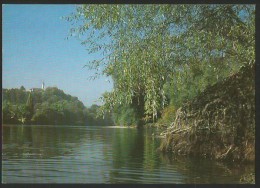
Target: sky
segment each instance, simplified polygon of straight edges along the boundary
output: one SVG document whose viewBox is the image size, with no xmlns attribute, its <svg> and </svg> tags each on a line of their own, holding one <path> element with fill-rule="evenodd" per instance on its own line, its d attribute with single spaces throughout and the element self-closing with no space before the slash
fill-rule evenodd
<svg viewBox="0 0 260 188">
<path fill-rule="evenodd" d="M 89 55 L 85 47 L 81 45 L 79 40 L 73 36 L 66 39 L 72 26 L 71 23 L 62 18 L 62 16 L 67 16 L 75 11 L 75 5 L 35 5 L 4 4 L 2 8 L 2 88 L 19 88 L 23 85 L 28 90 L 31 88 L 41 88 L 43 80 L 46 87 L 57 87 L 62 90 L 67 94 L 78 97 L 87 107 L 93 104 L 102 104 L 96 100 L 106 91 L 111 91 L 113 86 L 111 79 L 106 77 L 101 77 L 95 80 L 89 80 L 89 76 L 94 76 L 95 72 L 83 67 L 88 61 L 101 57 L 95 54 Z"/>
</svg>

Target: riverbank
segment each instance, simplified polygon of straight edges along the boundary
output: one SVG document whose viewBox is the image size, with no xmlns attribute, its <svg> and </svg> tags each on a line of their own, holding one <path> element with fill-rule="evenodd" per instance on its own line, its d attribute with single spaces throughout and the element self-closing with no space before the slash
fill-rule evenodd
<svg viewBox="0 0 260 188">
<path fill-rule="evenodd" d="M 161 145 L 159 149 L 163 152 L 172 152 L 179 155 L 184 155 L 204 157 L 225 161 L 242 162 L 255 162 L 255 63 L 241 68 L 239 72 L 214 85 L 209 87 L 197 97 L 191 101 L 188 102 L 178 109 L 175 115 L 175 121 L 165 130 L 161 134 L 163 137 Z"/>
</svg>

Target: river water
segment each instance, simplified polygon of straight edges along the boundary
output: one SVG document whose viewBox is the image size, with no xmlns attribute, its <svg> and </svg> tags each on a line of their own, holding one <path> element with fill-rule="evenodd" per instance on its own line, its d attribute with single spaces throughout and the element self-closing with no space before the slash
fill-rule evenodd
<svg viewBox="0 0 260 188">
<path fill-rule="evenodd" d="M 139 183 L 152 183 L 161 184 L 165 183 L 176 184 L 190 184 L 217 183 L 234 184 L 238 183 L 242 174 L 253 169 L 252 165 L 235 166 L 205 159 L 198 159 L 183 157 L 175 157 L 169 154 L 163 154 L 157 151 L 160 141 L 151 135 L 157 130 L 153 129 L 115 128 L 107 126 L 53 126 L 31 125 L 2 125 L 3 136 L 2 153 L 2 183 Z"/>
</svg>

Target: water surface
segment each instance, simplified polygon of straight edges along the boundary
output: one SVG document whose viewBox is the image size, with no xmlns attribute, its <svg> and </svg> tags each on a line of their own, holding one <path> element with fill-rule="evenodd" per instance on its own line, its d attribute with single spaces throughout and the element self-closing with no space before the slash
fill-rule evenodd
<svg viewBox="0 0 260 188">
<path fill-rule="evenodd" d="M 31 125 L 3 125 L 2 164 L 2 182 L 5 183 L 154 183 L 158 184 L 169 183 L 173 184 L 186 183 L 238 183 L 242 174 L 254 168 L 254 166 L 250 165 L 237 166 L 229 165 L 205 159 L 199 159 L 180 157 L 175 157 L 157 152 L 159 141 L 151 135 L 157 130 L 150 129 L 116 128 L 97 126 L 53 126 Z"/>
</svg>

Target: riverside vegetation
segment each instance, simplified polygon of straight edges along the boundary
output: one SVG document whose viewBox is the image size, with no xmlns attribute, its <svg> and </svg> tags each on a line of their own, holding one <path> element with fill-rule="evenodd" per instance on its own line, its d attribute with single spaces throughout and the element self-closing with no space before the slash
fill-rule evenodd
<svg viewBox="0 0 260 188">
<path fill-rule="evenodd" d="M 111 124 L 112 120 L 107 116 L 103 119 L 96 116 L 99 105 L 93 105 L 87 109 L 82 102 L 78 100 L 78 98 L 64 93 L 64 92 L 56 87 L 49 87 L 44 90 L 35 88 L 33 91 L 26 91 L 22 85 L 20 89 L 16 88 L 10 89 L 3 89 L 3 104 L 2 108 L 3 114 L 3 124 L 28 124 L 51 125 L 104 125 Z"/>
<path fill-rule="evenodd" d="M 78 36 L 83 46 L 87 47 L 89 53 L 100 54 L 100 58 L 89 62 L 86 67 L 96 71 L 94 79 L 100 75 L 112 77 L 114 85 L 112 92 L 105 92 L 101 98 L 103 105 L 97 110 L 99 115 L 111 115 L 114 124 L 127 126 L 134 125 L 141 127 L 146 124 L 152 124 L 163 129 L 162 136 L 162 143 L 160 149 L 165 152 L 174 152 L 175 154 L 214 158 L 220 160 L 227 160 L 237 162 L 254 162 L 255 125 L 254 86 L 255 48 L 255 5 L 249 5 L 151 5 L 78 5 L 75 12 L 64 18 L 72 23 L 71 36 Z M 246 176 L 240 181 L 254 180 L 254 172 L 250 176 Z"/>
<path fill-rule="evenodd" d="M 136 124 L 141 126 L 148 122 L 155 122 L 160 118 L 165 107 L 170 106 L 176 109 L 184 102 L 195 97 L 207 87 L 237 72 L 243 65 L 255 63 L 255 5 L 79 5 L 73 14 L 65 18 L 75 26 L 71 30 L 71 36 L 78 36 L 81 41 L 82 45 L 86 46 L 89 53 L 102 54 L 101 58 L 89 62 L 86 67 L 97 71 L 93 79 L 99 75 L 111 76 L 114 83 L 113 91 L 104 93 L 101 99 L 104 104 L 100 109 L 101 113 L 114 113 L 116 117 L 116 123 L 127 125 Z"/>
<path fill-rule="evenodd" d="M 97 75 L 101 74 L 112 77 L 114 84 L 113 90 L 104 94 L 102 98 L 104 104 L 100 109 L 100 113 L 112 113 L 116 124 L 123 125 L 136 125 L 141 128 L 145 123 L 165 129 L 160 136 L 166 137 L 162 139 L 161 150 L 178 154 L 214 158 L 220 160 L 227 160 L 237 162 L 254 162 L 255 158 L 254 144 L 255 140 L 254 70 L 255 58 L 255 5 L 216 5 L 83 5 L 77 6 L 76 11 L 65 19 L 74 24 L 71 30 L 71 36 L 79 36 L 83 43 L 88 49 L 89 53 L 102 53 L 102 58 L 90 61 L 86 66 L 97 71 Z"/>
<path fill-rule="evenodd" d="M 204 91 L 192 100 L 185 103 L 175 112 L 175 119 L 172 123 L 161 135 L 165 137 L 161 145 L 160 150 L 165 151 L 170 150 L 176 153 L 184 155 L 191 155 L 203 157 L 208 157 L 221 160 L 246 161 L 255 161 L 255 83 L 254 79 L 255 75 L 255 64 L 243 67 L 242 67 L 239 72 L 212 86 L 210 86 Z"/>
</svg>

